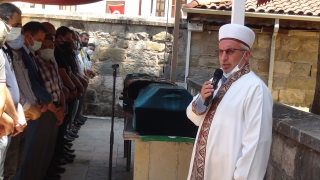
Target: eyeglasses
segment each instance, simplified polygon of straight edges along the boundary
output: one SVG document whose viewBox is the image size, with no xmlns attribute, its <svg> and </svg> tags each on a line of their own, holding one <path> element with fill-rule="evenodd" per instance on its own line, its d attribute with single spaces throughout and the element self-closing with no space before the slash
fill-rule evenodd
<svg viewBox="0 0 320 180">
<path fill-rule="evenodd" d="M 216 55 L 218 56 L 222 56 L 225 51 L 228 56 L 229 56 L 233 54 L 236 50 L 243 51 L 248 51 L 244 49 L 243 49 L 227 48 L 229 49 L 224 50 L 220 49 L 215 51 Z"/>
</svg>

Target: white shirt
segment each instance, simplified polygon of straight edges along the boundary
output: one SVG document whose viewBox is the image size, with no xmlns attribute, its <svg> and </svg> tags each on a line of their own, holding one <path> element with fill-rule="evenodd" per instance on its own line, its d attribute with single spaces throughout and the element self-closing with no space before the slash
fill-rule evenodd
<svg viewBox="0 0 320 180">
<path fill-rule="evenodd" d="M 262 180 L 264 176 L 268 162 L 272 138 L 272 112 L 273 100 L 269 90 L 261 79 L 251 71 L 234 82 L 221 101 L 212 120 L 207 142 L 205 160 L 204 180 Z M 206 114 L 199 116 L 192 111 L 192 101 L 187 109 L 187 114 L 189 118 L 194 124 L 198 125 L 200 130 Z M 198 134 L 197 136 L 191 159 L 188 180 L 189 180 L 192 172 L 194 158 Z M 196 108 L 201 109 L 202 98 L 198 95 L 193 98 L 197 105 Z M 221 80 L 218 86 L 221 87 Z"/>
</svg>

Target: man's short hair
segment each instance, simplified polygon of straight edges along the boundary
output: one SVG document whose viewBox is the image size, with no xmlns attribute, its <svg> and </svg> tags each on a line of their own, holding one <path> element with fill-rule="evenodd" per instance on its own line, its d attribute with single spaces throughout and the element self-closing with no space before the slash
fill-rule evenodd
<svg viewBox="0 0 320 180">
<path fill-rule="evenodd" d="M 80 34 L 81 39 L 84 35 L 89 37 L 89 34 L 84 32 Z"/>
<path fill-rule="evenodd" d="M 15 12 L 19 14 L 20 15 L 22 14 L 21 10 L 18 7 L 11 3 L 1 3 L 0 6 L 0 18 L 6 22 L 8 22 L 13 16 L 13 15 Z"/>
<path fill-rule="evenodd" d="M 55 38 L 57 39 L 59 35 L 63 36 L 63 37 L 68 33 L 73 33 L 73 31 L 71 31 L 68 27 L 64 26 L 62 26 L 58 28 L 56 32 Z"/>
<path fill-rule="evenodd" d="M 23 30 L 24 34 L 26 32 L 31 32 L 29 33 L 33 36 L 36 35 L 39 31 L 43 31 L 45 33 L 47 32 L 46 28 L 39 22 L 33 21 L 31 21 L 27 23 L 23 26 Z"/>
</svg>

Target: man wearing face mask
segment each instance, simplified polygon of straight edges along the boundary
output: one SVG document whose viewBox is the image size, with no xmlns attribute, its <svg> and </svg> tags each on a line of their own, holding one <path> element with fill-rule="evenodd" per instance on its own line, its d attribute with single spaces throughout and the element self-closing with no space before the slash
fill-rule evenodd
<svg viewBox="0 0 320 180">
<path fill-rule="evenodd" d="M 6 82 L 8 90 L 7 94 L 7 98 L 10 98 L 10 102 L 8 99 L 6 102 L 6 108 L 5 112 L 9 114 L 9 116 L 13 117 L 15 128 L 15 132 L 8 136 L 3 137 L 0 142 L 1 147 L 5 147 L 6 141 L 9 144 L 13 144 L 15 147 L 14 151 L 16 152 L 16 139 L 18 139 L 24 135 L 23 131 L 26 126 L 26 120 L 24 114 L 23 108 L 19 103 L 20 97 L 18 84 L 16 78 L 13 67 L 13 54 L 12 50 L 8 44 L 12 41 L 19 38 L 21 34 L 21 10 L 14 5 L 10 3 L 2 3 L 0 6 L 0 13 L 1 11 L 0 17 L 1 23 L 9 30 L 6 39 L 6 44 L 2 45 L 2 49 L 4 53 L 5 62 L 6 76 L 7 80 Z M 1 150 L 0 175 L 0 179 L 3 179 L 4 164 L 4 160 L 6 156 L 11 156 L 5 160 L 9 161 L 13 158 L 17 158 L 13 156 L 12 157 L 10 145 L 7 145 L 7 150 Z M 12 139 L 11 140 L 12 136 L 19 136 Z"/>
<path fill-rule="evenodd" d="M 29 121 L 26 131 L 25 141 L 24 152 L 22 160 L 21 165 L 17 172 L 12 179 L 23 179 L 24 175 L 26 172 L 26 162 L 30 156 L 31 150 L 35 145 L 34 142 L 37 132 L 40 121 L 45 121 L 47 117 L 48 113 L 46 113 L 48 105 L 52 104 L 52 97 L 50 93 L 46 90 L 43 78 L 41 76 L 40 70 L 36 63 L 36 56 L 35 51 L 41 48 L 42 42 L 44 39 L 46 31 L 45 27 L 41 23 L 32 21 L 27 23 L 23 26 L 24 45 L 19 50 L 22 55 L 22 60 L 25 66 L 28 71 L 28 75 L 31 83 L 31 88 L 37 100 L 40 105 L 40 110 L 42 113 L 39 118 L 33 121 Z"/>
<path fill-rule="evenodd" d="M 221 27 L 219 31 L 219 49 L 217 53 L 223 73 L 223 78 L 219 81 L 217 89 L 213 89 L 212 81 L 208 81 L 203 84 L 200 94 L 194 97 L 187 109 L 187 115 L 192 122 L 199 127 L 191 159 L 189 171 L 188 180 L 193 180 L 197 179 L 206 180 L 241 180 L 245 179 L 252 180 L 262 180 L 265 174 L 269 156 L 272 138 L 272 112 L 273 100 L 270 92 L 263 81 L 250 70 L 249 61 L 251 53 L 251 48 L 255 38 L 254 32 L 246 26 L 235 24 L 228 24 Z M 214 96 L 208 106 L 203 105 L 205 101 L 213 92 Z"/>
<path fill-rule="evenodd" d="M 89 78 L 93 78 L 97 75 L 96 74 L 91 68 L 91 60 L 90 56 L 93 52 L 95 48 L 95 46 L 90 46 L 90 49 L 88 45 L 89 39 L 90 37 L 88 33 L 81 33 L 80 36 L 82 42 L 83 50 L 85 54 L 85 64 L 86 70 L 85 70 L 87 75 L 88 75 Z M 93 43 L 89 43 L 92 45 L 92 44 L 94 45 Z"/>
</svg>

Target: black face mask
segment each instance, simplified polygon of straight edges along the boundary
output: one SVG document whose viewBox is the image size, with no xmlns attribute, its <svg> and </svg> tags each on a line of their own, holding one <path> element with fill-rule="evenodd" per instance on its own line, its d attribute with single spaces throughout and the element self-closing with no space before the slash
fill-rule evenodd
<svg viewBox="0 0 320 180">
<path fill-rule="evenodd" d="M 87 47 L 88 45 L 88 43 L 82 42 L 83 47 Z"/>
<path fill-rule="evenodd" d="M 60 48 L 67 51 L 71 49 L 70 46 L 71 46 L 71 42 L 64 41 L 60 44 Z"/>
</svg>

